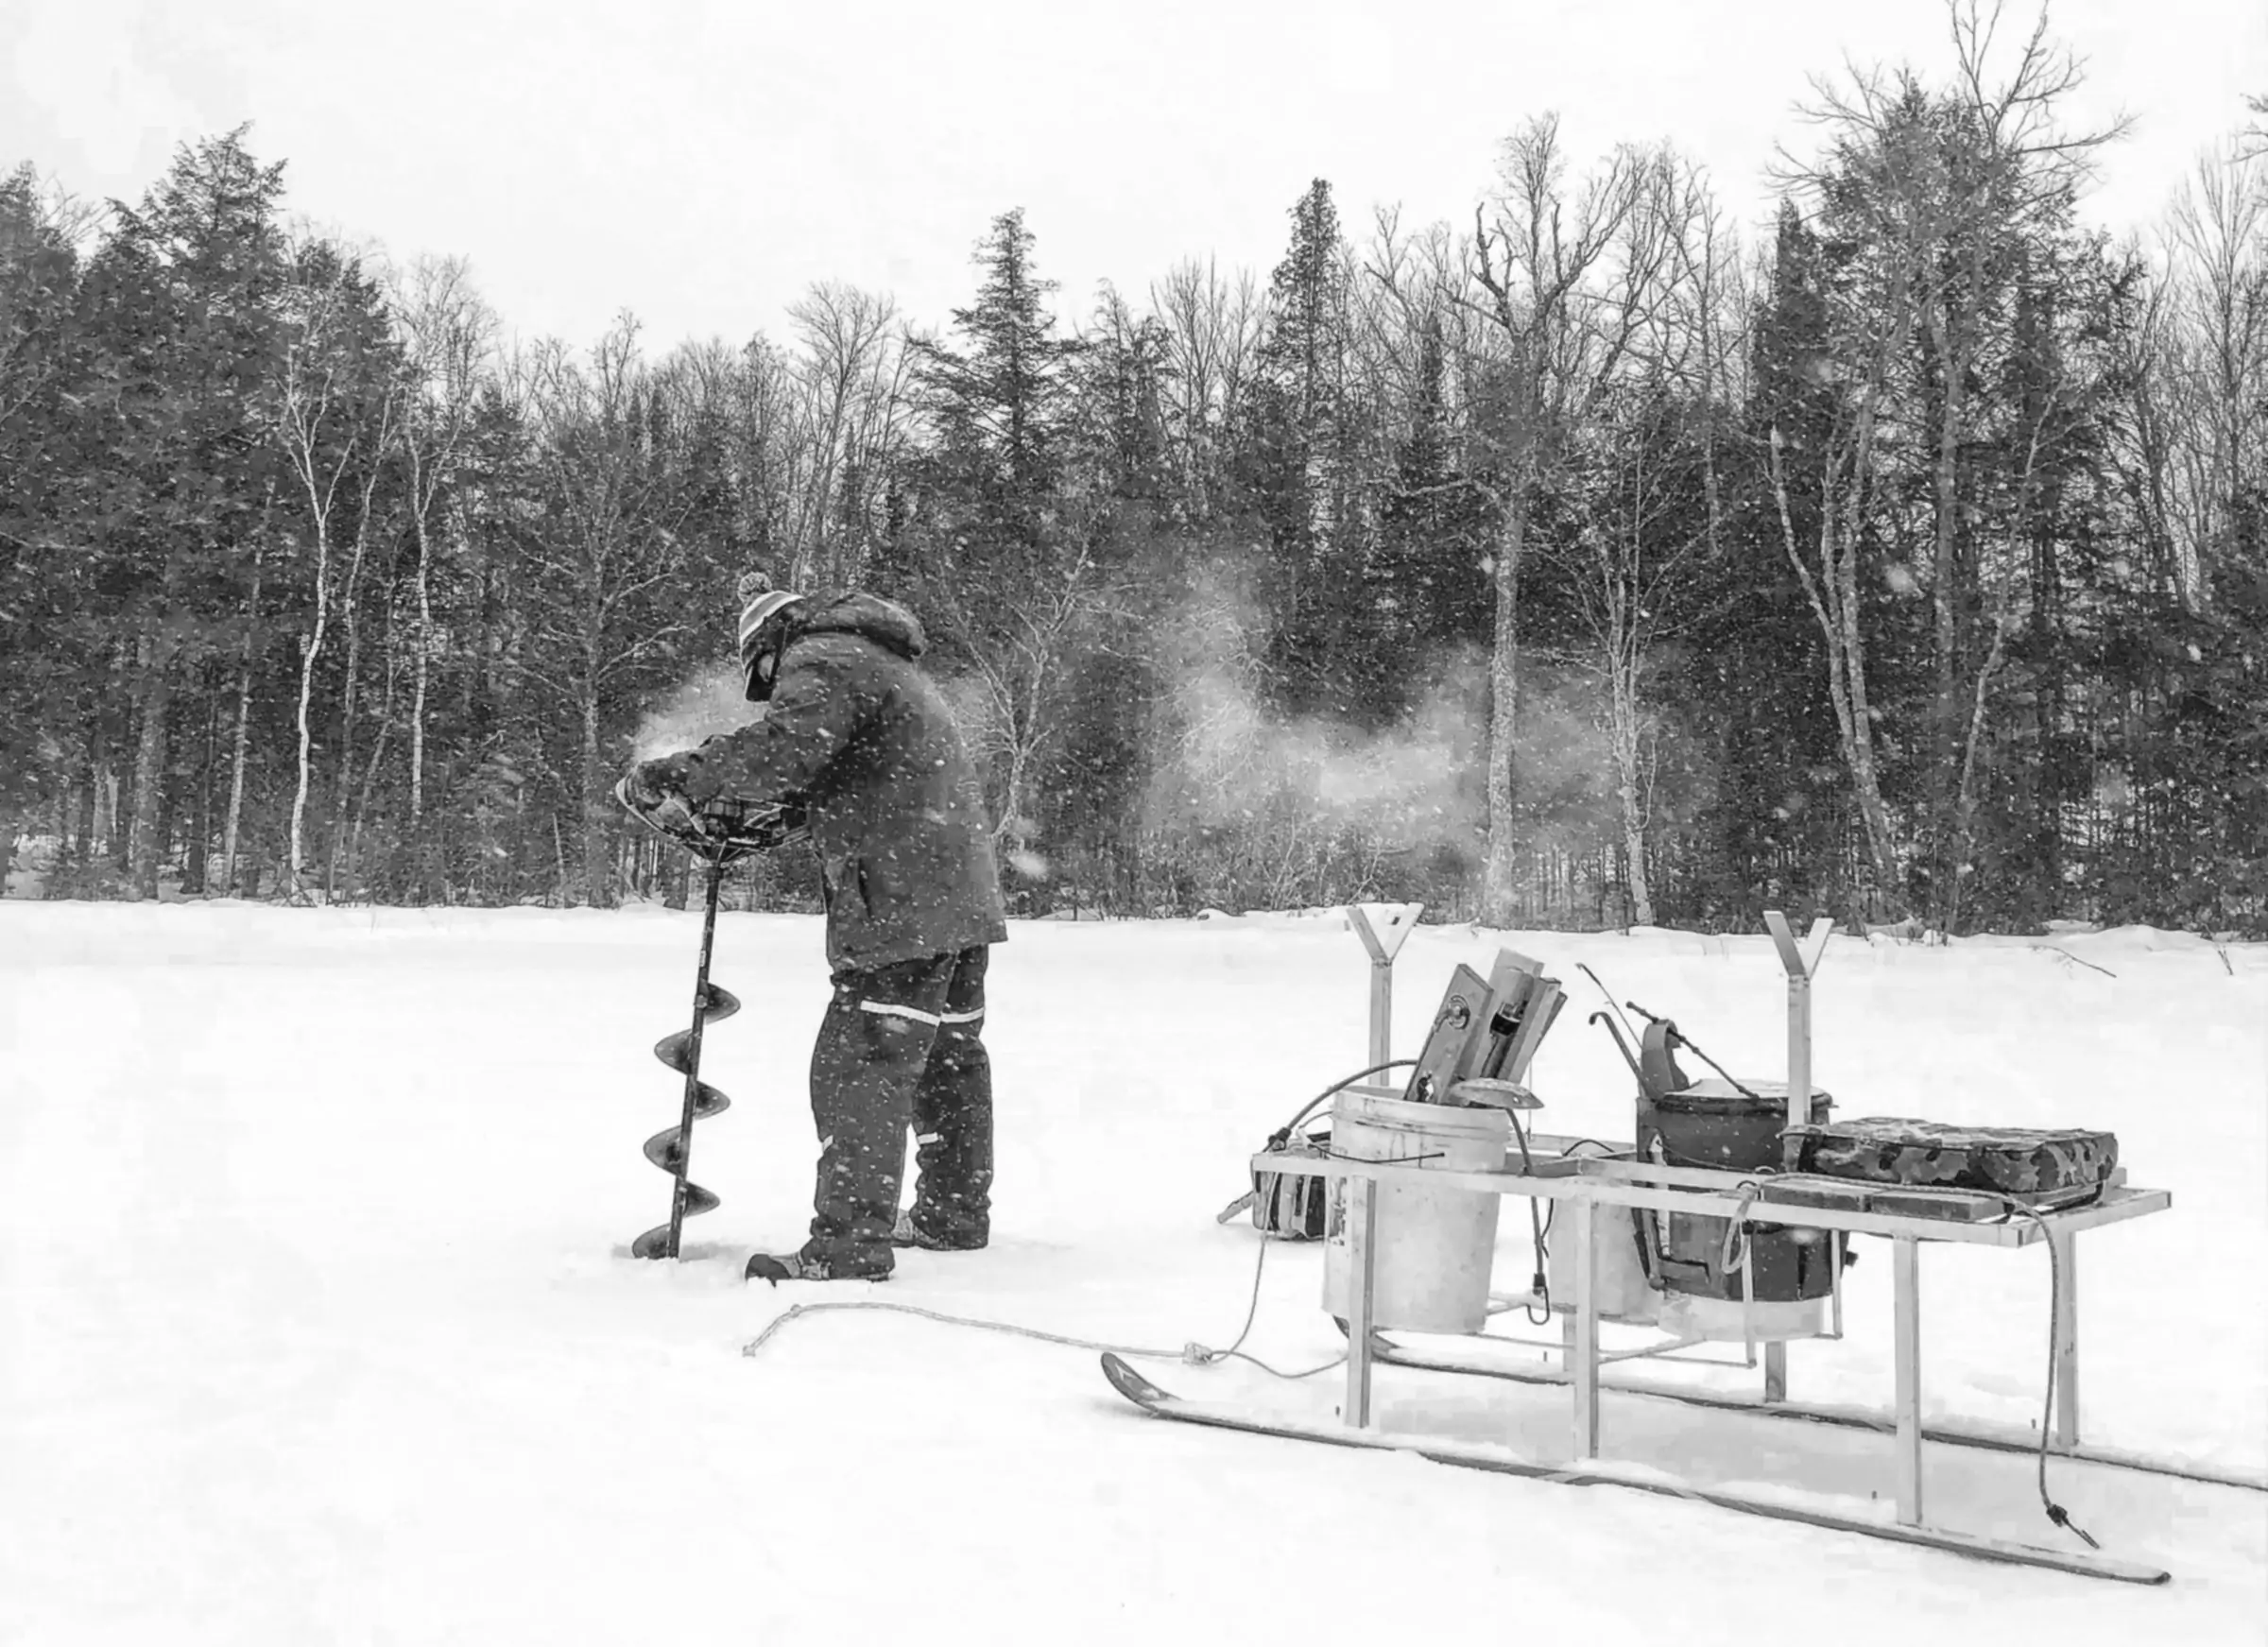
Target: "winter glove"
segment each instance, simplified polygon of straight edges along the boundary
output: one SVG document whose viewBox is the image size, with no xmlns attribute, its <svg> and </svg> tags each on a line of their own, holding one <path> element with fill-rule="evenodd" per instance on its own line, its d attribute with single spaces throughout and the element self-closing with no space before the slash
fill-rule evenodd
<svg viewBox="0 0 2268 1647">
<path fill-rule="evenodd" d="M 658 828 L 674 832 L 693 832 L 696 827 L 693 807 L 687 794 L 692 756 L 679 754 L 634 763 L 618 784 L 614 795 L 620 803 Z"/>
</svg>

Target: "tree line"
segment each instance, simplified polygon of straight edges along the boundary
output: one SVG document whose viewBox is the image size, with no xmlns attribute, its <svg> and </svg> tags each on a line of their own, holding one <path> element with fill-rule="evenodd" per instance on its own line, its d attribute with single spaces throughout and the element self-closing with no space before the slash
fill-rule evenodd
<svg viewBox="0 0 2268 1647">
<path fill-rule="evenodd" d="M 1494 924 L 1751 926 L 1768 904 L 1955 932 L 2074 918 L 2268 931 L 2268 141 L 2258 119 L 2199 163 L 2153 234 L 2115 238 L 2082 214 L 2089 164 L 2120 133 L 2067 125 L 2077 68 L 2044 31 L 1995 44 L 1989 13 L 1957 4 L 1949 65 L 1823 81 L 1762 241 L 1746 245 L 1696 167 L 1671 146 L 1628 146 L 1578 164 L 1550 116 L 1520 124 L 1471 221 L 1414 227 L 1388 209 L 1350 227 L 1325 180 L 1290 204 L 1286 250 L 1267 277 L 1185 258 L 1133 297 L 1108 284 L 1068 323 L 1020 210 L 983 229 L 969 304 L 932 330 L 883 295 L 820 281 L 780 335 L 651 349 L 627 313 L 593 343 L 509 343 L 461 260 L 391 261 L 287 217 L 283 172 L 240 129 L 186 146 L 140 202 L 86 209 L 21 168 L 0 185 L 0 833 L 48 896 L 592 903 L 683 892 L 683 864 L 626 823 L 608 792 L 629 757 L 730 723 L 732 586 L 754 564 L 812 589 L 871 588 L 917 611 L 982 762 L 1014 907 L 1144 915 L 1403 897 Z M 806 867 L 764 865 L 749 896 L 791 905 L 813 895 Z"/>
</svg>

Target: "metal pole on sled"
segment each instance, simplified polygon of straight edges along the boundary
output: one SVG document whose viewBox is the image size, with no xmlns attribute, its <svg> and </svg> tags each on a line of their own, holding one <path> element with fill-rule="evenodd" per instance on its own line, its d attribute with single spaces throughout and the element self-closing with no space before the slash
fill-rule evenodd
<svg viewBox="0 0 2268 1647">
<path fill-rule="evenodd" d="M 1357 903 L 1347 906 L 1347 921 L 1360 938 L 1370 959 L 1368 1064 L 1374 1068 L 1391 1059 L 1392 977 L 1396 957 L 1425 907 L 1421 902 L 1365 907 Z"/>
<path fill-rule="evenodd" d="M 1833 918 L 1820 915 L 1799 947 L 1783 911 L 1766 910 L 1763 918 L 1787 977 L 1788 1005 L 1787 1107 L 1785 1125 L 1793 1128 L 1809 1121 L 1812 1091 L 1811 982 L 1821 963 Z M 1786 1342 L 1776 1339 L 1765 1346 L 1765 1401 L 1778 1402 L 1787 1399 Z"/>
</svg>

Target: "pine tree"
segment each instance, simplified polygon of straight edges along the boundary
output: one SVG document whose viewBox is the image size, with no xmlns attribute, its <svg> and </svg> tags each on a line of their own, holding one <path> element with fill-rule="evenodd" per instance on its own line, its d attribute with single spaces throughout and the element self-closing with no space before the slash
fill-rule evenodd
<svg viewBox="0 0 2268 1647">
<path fill-rule="evenodd" d="M 1137 318 L 1116 291 L 1107 289 L 1080 353 L 1070 397 L 1077 420 L 1074 466 L 1080 472 L 1076 484 L 1096 488 L 1117 500 L 1147 502 L 1163 499 L 1171 489 L 1165 417 L 1166 388 L 1171 373 L 1166 328 L 1154 317 Z"/>
<path fill-rule="evenodd" d="M 1031 262 L 1035 241 L 1019 208 L 996 217 L 976 256 L 984 275 L 974 305 L 953 310 L 954 326 L 967 346 L 958 352 L 932 339 L 919 345 L 919 376 L 938 437 L 940 472 L 971 506 L 982 537 L 972 545 L 987 563 L 1010 573 L 1018 561 L 1030 566 L 1042 557 L 1049 508 L 1060 482 L 1060 449 L 1070 413 L 1066 367 L 1079 351 L 1075 341 L 1056 336 L 1054 317 L 1043 307 L 1056 283 L 1040 279 Z"/>
<path fill-rule="evenodd" d="M 1271 277 L 1267 320 L 1259 352 L 1246 469 L 1258 510 L 1268 533 L 1266 565 L 1271 630 L 1264 652 L 1285 707 L 1349 715 L 1361 698 L 1354 638 L 1363 624 L 1363 550 L 1353 495 L 1352 448 L 1357 434 L 1349 403 L 1346 265 L 1337 213 L 1329 182 L 1317 178 L 1291 211 L 1292 243 Z"/>
<path fill-rule="evenodd" d="M 1033 267 L 1034 239 L 1018 209 L 996 217 L 975 258 L 983 276 L 975 304 L 953 312 L 961 350 L 930 339 L 918 344 L 918 376 L 937 442 L 916 474 L 925 494 L 909 532 L 915 588 L 923 615 L 945 656 L 968 671 L 982 689 L 985 711 L 975 741 L 990 758 L 997 831 L 1027 838 L 1038 822 L 1046 767 L 1064 729 L 1065 664 L 1096 601 L 1099 576 L 1095 510 L 1066 489 L 1067 463 L 1075 418 L 1073 366 L 1082 352 L 1076 340 L 1057 336 L 1044 300 L 1056 288 Z"/>
<path fill-rule="evenodd" d="M 81 325 L 90 348 L 83 437 L 94 455 L 81 476 L 75 523 L 102 564 L 97 605 L 117 626 L 116 675 L 92 729 L 91 780 L 131 759 L 130 791 L 112 844 L 136 892 L 154 896 L 163 847 L 171 711 L 175 688 L 189 682 L 243 621 L 253 562 L 262 544 L 276 455 L 264 435 L 273 413 L 266 395 L 278 346 L 278 302 L 286 274 L 280 226 L 283 164 L 260 164 L 246 148 L 242 129 L 179 150 L 167 173 L 137 208 L 116 207 L 117 228 L 87 270 Z"/>
<path fill-rule="evenodd" d="M 1770 282 L 1755 317 L 1746 449 L 1754 454 L 1726 540 L 1727 557 L 1664 697 L 1686 705 L 1700 829 L 1710 861 L 1697 874 L 1699 911 L 1713 918 L 1755 922 L 1775 901 L 1841 907 L 1848 891 L 1841 870 L 1850 815 L 1817 624 L 1787 554 L 1762 457 L 1774 429 L 1782 439 L 1793 528 L 1800 543 L 1816 542 L 1819 526 L 1818 460 L 1831 438 L 1833 409 L 1820 249 L 1792 204 L 1783 203 L 1778 219 Z"/>
<path fill-rule="evenodd" d="M 72 763 L 60 733 L 72 722 L 73 674 L 85 665 L 83 637 L 72 634 L 73 616 L 83 605 L 82 563 L 69 553 L 59 526 L 80 455 L 71 443 L 66 398 L 81 364 L 74 308 L 79 267 L 74 248 L 28 164 L 0 181 L 0 656 L 9 661 L 0 677 L 0 881 L 4 881 L 16 836 L 14 820 L 60 798 Z"/>
<path fill-rule="evenodd" d="M 1492 613 L 1485 559 L 1488 526 L 1482 498 L 1460 475 L 1447 394 L 1447 355 L 1440 315 L 1429 312 L 1420 326 L 1408 425 L 1393 452 L 1393 464 L 1379 508 L 1379 537 L 1365 568 L 1364 704 L 1376 723 L 1405 711 L 1452 649 L 1486 643 Z"/>
</svg>

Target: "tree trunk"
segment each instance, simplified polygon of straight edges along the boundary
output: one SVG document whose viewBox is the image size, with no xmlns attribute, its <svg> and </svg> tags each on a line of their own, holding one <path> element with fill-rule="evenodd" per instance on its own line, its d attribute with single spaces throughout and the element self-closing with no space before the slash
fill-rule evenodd
<svg viewBox="0 0 2268 1647">
<path fill-rule="evenodd" d="M 1040 697 L 1044 684 L 1044 658 L 1040 658 L 1019 703 L 1018 684 L 1011 676 L 1004 678 L 999 695 L 999 713 L 1005 723 L 1008 766 L 1000 813 L 993 824 L 992 836 L 997 845 L 1013 834 L 1019 849 L 1026 844 L 1029 827 L 1025 799 L 1031 760 L 1040 739 Z"/>
<path fill-rule="evenodd" d="M 218 761 L 218 706 L 212 694 L 202 693 L 207 723 L 206 746 L 198 776 L 195 829 L 189 833 L 182 893 L 204 895 L 213 821 L 213 776 Z"/>
<path fill-rule="evenodd" d="M 1956 894 L 1949 879 L 1957 873 L 1952 774 L 1960 723 L 1959 452 L 1965 414 L 1965 375 L 1967 368 L 1967 323 L 1963 314 L 1949 315 L 1943 296 L 1926 305 L 1928 329 L 1942 376 L 1938 424 L 1933 465 L 1933 521 L 1932 596 L 1934 677 L 1926 778 L 1928 892 L 1932 924 L 1944 931 Z"/>
<path fill-rule="evenodd" d="M 78 798 L 77 825 L 70 861 L 72 867 L 82 880 L 95 859 L 101 765 L 101 732 L 98 725 L 91 734 L 86 764 L 86 781 Z"/>
<path fill-rule="evenodd" d="M 363 884 L 361 846 L 378 774 L 393 721 L 400 671 L 400 664 L 395 603 L 388 592 L 385 631 L 385 687 L 370 755 L 357 791 L 347 849 L 348 866 L 358 889 Z"/>
<path fill-rule="evenodd" d="M 1841 637 L 1839 646 L 1830 647 L 1830 657 L 1839 656 L 1848 728 L 1847 756 L 1880 894 L 1894 911 L 1903 907 L 1894 834 L 1881 791 L 1872 736 L 1873 713 L 1869 692 L 1858 579 L 1858 522 L 1846 517 L 1841 534 L 1844 540 L 1835 572 L 1839 589 Z"/>
<path fill-rule="evenodd" d="M 244 659 L 240 664 L 236 718 L 232 753 L 232 774 L 223 839 L 221 896 L 235 896 L 242 810 L 249 748 L 249 720 L 251 698 L 251 635 L 248 632 Z"/>
<path fill-rule="evenodd" d="M 555 850 L 555 884 L 558 902 L 560 907 L 571 906 L 573 882 L 570 877 L 558 817 L 556 811 L 552 814 L 551 821 Z"/>
<path fill-rule="evenodd" d="M 127 843 L 121 825 L 120 782 L 116 768 L 106 761 L 100 775 L 101 812 L 100 816 L 100 837 L 103 854 L 111 859 L 114 867 L 123 868 Z"/>
<path fill-rule="evenodd" d="M 123 855 L 136 896 L 155 899 L 162 843 L 159 837 L 159 799 L 164 775 L 166 718 L 170 704 L 171 643 L 165 632 L 165 620 L 162 617 L 146 622 L 137 648 L 136 664 L 141 675 L 138 712 L 140 721 L 126 850 Z"/>
<path fill-rule="evenodd" d="M 311 627 L 302 644 L 302 656 L 297 714 L 298 754 L 297 781 L 291 815 L 289 840 L 289 893 L 295 901 L 304 898 L 304 818 L 311 784 L 311 745 L 310 713 L 313 679 L 327 627 L 328 609 L 328 532 L 320 512 L 317 513 L 318 557 L 315 584 L 315 608 Z"/>
<path fill-rule="evenodd" d="M 992 833 L 996 844 L 1005 841 L 1012 834 L 1015 848 L 1021 849 L 1026 842 L 1026 821 L 1023 808 L 1026 766 L 1026 748 L 1022 734 L 1013 734 L 1008 752 L 1008 768 L 1000 815 L 994 824 Z"/>
<path fill-rule="evenodd" d="M 419 614 L 418 629 L 414 650 L 414 683 L 410 730 L 410 822 L 413 840 L 422 820 L 425 716 L 433 619 L 430 592 L 430 540 L 425 509 L 416 511 L 415 528 L 418 550 L 416 582 Z"/>
<path fill-rule="evenodd" d="M 359 581 L 366 557 L 370 501 L 367 489 L 355 533 L 348 580 L 342 595 L 342 617 L 346 633 L 345 678 L 342 693 L 342 719 L 340 747 L 336 759 L 334 805 L 325 871 L 326 900 L 335 898 L 337 870 L 349 826 L 349 795 L 354 768 L 354 744 L 359 678 Z M 350 859 L 350 876 L 355 867 Z"/>
<path fill-rule="evenodd" d="M 602 801 L 607 787 L 600 761 L 600 711 L 594 668 L 582 694 L 581 715 L 583 873 L 586 904 L 596 909 L 613 906 L 611 880 L 610 876 L 609 839 Z"/>
<path fill-rule="evenodd" d="M 1618 677 L 1612 686 L 1613 738 L 1617 763 L 1618 788 L 1633 923 L 1643 927 L 1655 924 L 1647 866 L 1647 807 L 1641 769 L 1641 733 L 1636 698 L 1635 661 L 1626 668 L 1617 660 Z"/>
<path fill-rule="evenodd" d="M 266 522 L 273 501 L 272 482 L 263 515 L 263 534 L 255 553 L 239 672 L 236 721 L 232 743 L 230 794 L 223 837 L 221 896 L 234 896 L 242 804 L 249 750 L 249 719 L 251 697 L 251 673 L 259 629 L 260 612 L 259 604 L 264 570 Z"/>
<path fill-rule="evenodd" d="M 1517 843 L 1512 811 L 1516 780 L 1515 745 L 1518 701 L 1518 638 L 1519 581 L 1525 537 L 1527 501 L 1524 489 L 1516 482 L 1505 506 L 1494 567 L 1495 616 L 1490 672 L 1491 699 L 1486 788 L 1488 832 L 1482 899 L 1482 922 L 1501 928 L 1514 924 L 1517 897 Z"/>
<path fill-rule="evenodd" d="M 1839 480 L 1841 462 L 1830 457 L 1822 470 L 1817 577 L 1807 563 L 1796 540 L 1781 460 L 1781 437 L 1773 430 L 1769 449 L 1770 472 L 1785 551 L 1808 597 L 1822 634 L 1830 696 L 1836 718 L 1840 748 L 1851 779 L 1878 898 L 1894 911 L 1901 906 L 1895 839 L 1881 794 L 1874 748 L 1858 575 L 1858 517 L 1862 458 L 1851 459 L 1854 479 Z"/>
</svg>

